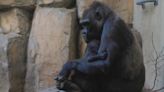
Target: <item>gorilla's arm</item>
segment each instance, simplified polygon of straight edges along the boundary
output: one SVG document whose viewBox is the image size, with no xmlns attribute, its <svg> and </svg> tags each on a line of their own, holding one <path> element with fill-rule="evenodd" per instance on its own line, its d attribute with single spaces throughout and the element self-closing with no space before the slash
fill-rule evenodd
<svg viewBox="0 0 164 92">
<path fill-rule="evenodd" d="M 104 73 L 108 73 L 107 70 L 108 72 L 111 63 L 113 59 L 112 57 L 113 57 L 117 56 L 117 52 L 118 54 L 119 52 L 118 48 L 119 49 L 117 44 L 113 42 L 111 42 L 110 46 L 107 46 L 108 49 L 106 50 L 107 52 L 107 58 L 106 58 L 102 60 L 98 59 L 92 62 L 86 61 L 88 59 L 80 59 L 76 61 L 70 62 L 65 63 L 59 75 L 62 76 L 66 77 L 66 79 L 69 75 L 71 70 L 74 70 L 88 75 Z"/>
<path fill-rule="evenodd" d="M 103 73 L 107 73 L 106 69 L 107 70 L 109 70 L 105 68 L 108 68 L 110 66 L 110 62 L 108 61 L 102 60 L 98 60 L 95 62 L 87 62 L 83 61 L 73 62 L 69 62 L 65 63 L 60 73 L 59 72 L 59 76 L 62 76 L 66 78 L 68 77 L 72 69 L 73 70 L 83 73 L 84 74 L 85 74 L 89 75 Z"/>
<path fill-rule="evenodd" d="M 109 33 L 112 32 L 114 29 L 116 33 L 117 30 L 113 28 L 115 26 L 111 23 L 110 19 L 107 19 L 104 24 L 103 27 L 103 32 L 101 38 L 101 42 L 98 52 L 98 54 L 90 57 L 88 61 L 90 62 L 94 62 L 96 60 L 103 60 L 108 59 L 108 61 L 113 61 L 112 59 L 116 57 L 119 52 L 120 47 L 119 46 L 119 42 L 118 42 L 114 40 L 116 38 L 110 35 L 115 33 Z"/>
<path fill-rule="evenodd" d="M 89 63 L 91 62 L 78 62 L 78 63 L 75 69 L 76 70 L 85 74 L 89 75 L 103 73 L 107 73 L 107 71 L 105 71 L 109 69 L 106 69 L 110 66 L 110 62 L 103 60 L 98 60 L 94 62 Z"/>
<path fill-rule="evenodd" d="M 114 31 L 113 30 L 116 30 L 113 32 L 116 32 L 112 35 L 119 33 L 116 29 L 113 28 L 114 24 L 113 26 L 110 21 L 108 20 L 110 19 L 107 19 L 104 24 L 103 27 L 103 31 L 101 39 L 100 46 L 98 51 L 98 55 L 95 55 L 98 57 L 98 59 L 92 61 L 94 62 L 88 62 L 88 60 L 86 59 L 78 60 L 78 62 L 68 62 L 65 64 L 64 65 L 62 70 L 59 75 L 62 76 L 66 77 L 66 79 L 69 75 L 71 71 L 71 70 L 75 70 L 88 75 L 97 74 L 108 73 L 111 62 L 114 61 L 114 60 L 117 56 L 120 50 L 119 43 L 115 40 L 118 40 L 114 37 L 116 36 L 111 36 L 111 34 L 108 34 Z M 102 55 L 105 51 L 107 53 L 103 55 L 108 55 L 104 58 L 106 59 L 99 59 L 99 57 L 101 57 L 101 53 Z M 87 60 L 87 62 L 85 61 L 83 60 Z"/>
</svg>

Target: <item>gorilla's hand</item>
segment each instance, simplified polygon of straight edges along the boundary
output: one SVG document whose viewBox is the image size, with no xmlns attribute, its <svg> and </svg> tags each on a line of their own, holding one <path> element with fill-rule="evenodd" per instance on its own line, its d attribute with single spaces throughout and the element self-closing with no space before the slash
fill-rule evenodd
<svg viewBox="0 0 164 92">
<path fill-rule="evenodd" d="M 62 69 L 59 74 L 55 79 L 57 81 L 62 82 L 68 79 L 68 78 L 71 73 L 71 71 L 75 69 L 78 63 L 79 62 L 68 62 L 64 64 Z"/>
<path fill-rule="evenodd" d="M 64 83 L 66 82 L 62 81 L 56 81 L 56 88 L 60 90 L 63 90 L 64 86 Z"/>
<path fill-rule="evenodd" d="M 99 60 L 106 60 L 108 54 L 105 50 L 104 52 L 102 52 L 94 56 L 88 57 L 88 62 L 93 62 Z"/>
<path fill-rule="evenodd" d="M 67 80 L 66 80 L 62 82 L 57 82 L 56 88 L 60 90 L 59 92 L 82 92 L 80 87 L 78 85 L 71 81 Z"/>
</svg>

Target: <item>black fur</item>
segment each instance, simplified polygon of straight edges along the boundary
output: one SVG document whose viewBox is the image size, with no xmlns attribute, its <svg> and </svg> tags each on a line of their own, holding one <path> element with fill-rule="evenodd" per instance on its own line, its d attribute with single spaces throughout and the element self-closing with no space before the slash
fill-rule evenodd
<svg viewBox="0 0 164 92">
<path fill-rule="evenodd" d="M 83 26 L 84 37 L 87 43 L 95 39 L 100 41 L 100 46 L 96 55 L 89 57 L 89 60 L 85 59 L 81 61 L 75 62 L 69 62 L 64 65 L 62 70 L 59 75 L 62 76 L 67 76 L 69 75 L 71 70 L 75 70 L 75 75 L 73 76 L 71 81 L 76 84 L 80 87 L 82 92 L 141 92 L 142 89 L 145 81 L 145 68 L 143 62 L 143 58 L 142 49 L 141 45 L 142 41 L 139 42 L 137 37 L 136 36 L 127 26 L 123 20 L 119 17 L 109 8 L 105 5 L 99 2 L 94 2 L 90 7 L 90 8 L 85 11 L 82 20 L 86 20 L 84 21 L 80 21 Z M 100 57 L 103 56 L 103 58 L 98 58 L 96 57 Z"/>
<path fill-rule="evenodd" d="M 76 72 L 72 70 L 69 72 L 66 73 L 68 73 L 67 76 L 59 76 L 55 77 L 56 82 L 57 80 L 57 85 L 56 85 L 59 90 L 66 90 L 66 92 L 83 92 L 81 87 L 88 87 L 84 85 L 89 85 L 90 81 L 89 83 L 86 79 L 85 81 L 84 75 L 86 78 L 86 75 L 76 71 Z M 97 55 L 100 43 L 100 41 L 98 40 L 91 40 L 93 41 L 89 41 L 87 44 L 86 50 L 84 55 L 81 59 L 77 60 L 70 61 L 68 62 L 88 62 L 88 59 L 93 56 Z M 65 66 L 64 66 L 61 72 L 65 72 L 65 70 L 69 70 L 64 68 L 66 68 L 66 66 Z M 78 84 L 79 82 L 80 83 L 79 85 L 81 86 L 78 86 Z M 68 65 L 67 63 L 64 65 Z M 70 64 L 72 63 L 68 63 Z"/>
</svg>

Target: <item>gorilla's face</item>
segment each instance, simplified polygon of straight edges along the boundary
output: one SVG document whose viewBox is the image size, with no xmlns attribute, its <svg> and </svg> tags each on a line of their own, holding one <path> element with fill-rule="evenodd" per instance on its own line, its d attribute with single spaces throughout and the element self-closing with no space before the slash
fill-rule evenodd
<svg viewBox="0 0 164 92">
<path fill-rule="evenodd" d="M 81 30 L 83 38 L 84 38 L 86 42 L 89 42 L 94 39 L 100 40 L 101 38 L 101 34 L 103 29 L 103 25 L 105 20 L 105 13 L 103 9 L 99 7 L 98 7 L 94 9 L 92 8 L 93 9 L 89 9 L 85 11 L 84 12 L 83 17 L 80 21 L 81 27 L 82 25 L 82 30 Z"/>
</svg>

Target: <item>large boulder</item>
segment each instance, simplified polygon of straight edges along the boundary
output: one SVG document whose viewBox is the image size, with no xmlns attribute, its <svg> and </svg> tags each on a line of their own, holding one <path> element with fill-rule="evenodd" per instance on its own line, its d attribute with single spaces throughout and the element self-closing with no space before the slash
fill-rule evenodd
<svg viewBox="0 0 164 92">
<path fill-rule="evenodd" d="M 25 92 L 54 92 L 54 90 L 50 90 L 54 88 L 55 83 L 54 78 L 58 73 L 62 67 L 63 64 L 70 59 L 74 59 L 76 56 L 76 49 L 75 45 L 76 45 L 75 39 L 77 31 L 75 30 L 76 26 L 76 16 L 75 9 L 71 9 L 71 10 L 63 8 L 45 8 L 38 7 L 35 12 L 34 20 L 33 20 L 31 32 L 29 40 L 28 49 L 28 68 L 27 72 L 26 81 Z"/>
<path fill-rule="evenodd" d="M 0 13 L 0 54 L 0 92 L 23 92 L 24 88 L 25 77 L 26 73 L 26 55 L 28 36 L 31 22 L 30 21 L 30 17 L 28 12 L 20 9 L 13 9 L 5 11 L 4 11 Z"/>
</svg>

